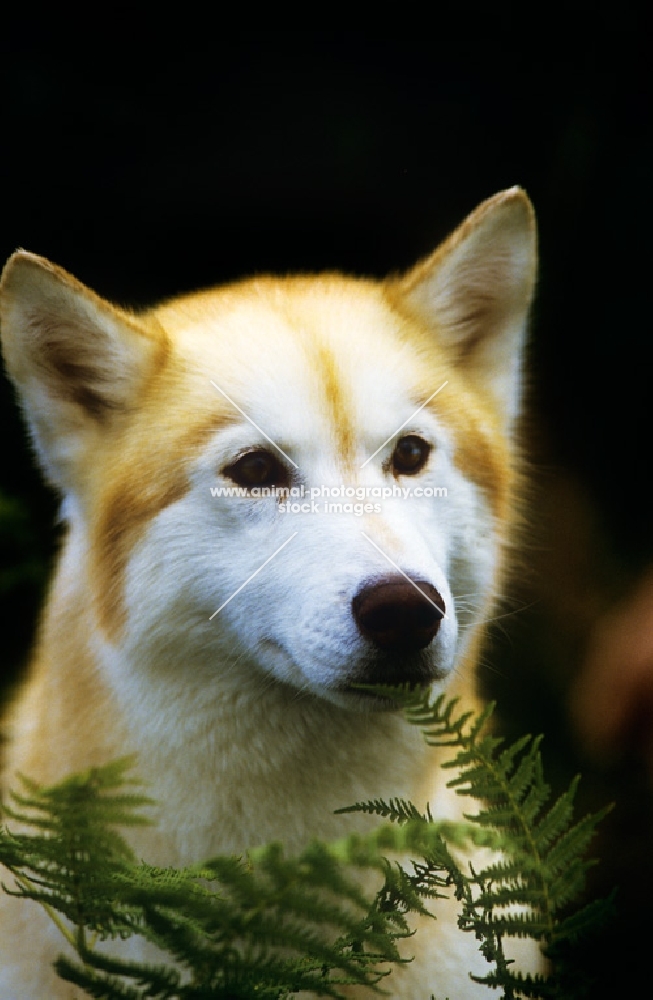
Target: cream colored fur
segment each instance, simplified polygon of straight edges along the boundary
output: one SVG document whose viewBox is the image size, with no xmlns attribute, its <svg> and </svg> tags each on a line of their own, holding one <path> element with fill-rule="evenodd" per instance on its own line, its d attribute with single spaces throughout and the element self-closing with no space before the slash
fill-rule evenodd
<svg viewBox="0 0 653 1000">
<path fill-rule="evenodd" d="M 104 302 L 61 269 L 21 250 L 8 261 L 0 287 L 0 319 L 6 367 L 18 390 L 41 465 L 62 496 L 67 536 L 40 628 L 30 674 L 5 724 L 4 795 L 18 770 L 44 783 L 133 751 L 157 806 L 157 826 L 130 836 L 138 854 L 152 863 L 182 864 L 280 839 L 294 852 L 314 837 L 330 839 L 374 824 L 367 816 L 334 816 L 334 810 L 359 800 L 400 796 L 455 818 L 462 810 L 457 797 L 445 789 L 435 754 L 400 717 L 348 685 L 377 678 L 380 663 L 401 678 L 402 655 L 378 650 L 356 622 L 352 602 L 362 587 L 400 571 L 435 588 L 447 612 L 427 647 L 405 654 L 405 671 L 474 701 L 474 669 L 483 627 L 495 599 L 514 518 L 515 468 L 511 429 L 519 408 L 519 377 L 526 321 L 536 273 L 533 211 L 524 192 L 513 188 L 487 201 L 430 257 L 405 276 L 380 283 L 329 275 L 313 278 L 257 279 L 175 300 L 134 317 Z M 444 904 L 405 949 L 416 961 L 393 975 L 389 991 L 396 998 L 464 1000 L 487 995 L 467 977 L 486 968 L 473 940 L 457 931 L 452 905 Z M 234 485 L 234 464 L 254 453 L 295 485 L 445 487 L 446 498 L 383 499 L 379 513 L 285 513 L 274 498 L 211 496 L 211 487 Z M 49 971 L 53 958 L 67 946 L 37 905 L 4 898 L 0 918 L 0 996 L 5 1000 L 43 1000 L 76 996 Z M 406 435 L 421 442 L 429 457 L 415 474 L 398 473 L 394 450 Z"/>
</svg>

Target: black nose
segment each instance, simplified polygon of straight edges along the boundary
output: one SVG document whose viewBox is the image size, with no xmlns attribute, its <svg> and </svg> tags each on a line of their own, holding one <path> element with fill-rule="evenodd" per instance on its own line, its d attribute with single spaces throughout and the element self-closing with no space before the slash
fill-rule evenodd
<svg viewBox="0 0 653 1000">
<path fill-rule="evenodd" d="M 397 574 L 364 586 L 352 600 L 352 612 L 361 634 L 382 650 L 411 651 L 425 648 L 435 636 L 445 612 L 444 600 L 431 584 L 421 580 L 411 581 Z"/>
</svg>

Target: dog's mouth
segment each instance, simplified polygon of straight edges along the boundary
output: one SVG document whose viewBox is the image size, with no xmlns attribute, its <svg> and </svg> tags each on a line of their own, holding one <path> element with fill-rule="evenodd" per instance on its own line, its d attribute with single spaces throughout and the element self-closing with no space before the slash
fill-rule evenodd
<svg viewBox="0 0 653 1000">
<path fill-rule="evenodd" d="M 370 642 L 352 662 L 330 663 L 330 670 L 320 670 L 305 662 L 301 665 L 280 641 L 267 638 L 264 644 L 266 655 L 266 669 L 287 685 L 305 693 L 309 692 L 350 708 L 358 706 L 364 710 L 398 710 L 401 704 L 392 698 L 392 688 L 412 688 L 424 690 L 433 684 L 445 680 L 451 669 L 448 656 L 431 644 L 424 648 L 411 650 L 375 647 Z"/>
<path fill-rule="evenodd" d="M 339 689 L 348 694 L 354 695 L 372 703 L 377 703 L 395 709 L 400 708 L 401 696 L 407 689 L 424 691 L 431 685 L 429 684 L 383 685 L 351 684 Z M 393 698 L 393 690 L 397 690 L 397 697 Z"/>
<path fill-rule="evenodd" d="M 396 712 L 400 710 L 401 706 L 400 702 L 392 698 L 390 693 L 382 692 L 378 689 L 364 685 L 349 685 L 339 690 L 349 699 L 359 704 L 365 711 L 392 712 Z"/>
<path fill-rule="evenodd" d="M 360 699 L 359 703 L 366 707 L 381 710 L 399 710 L 400 702 L 393 699 L 391 690 L 408 688 L 424 690 L 447 676 L 448 671 L 436 662 L 424 651 L 407 656 L 399 657 L 384 655 L 368 659 L 354 676 L 350 676 L 336 689 L 349 698 Z"/>
<path fill-rule="evenodd" d="M 441 663 L 433 650 L 428 648 L 410 653 L 379 652 L 366 656 L 354 672 L 347 676 L 345 684 L 347 689 L 357 689 L 365 687 L 400 687 L 404 686 L 424 688 L 436 681 L 442 680 L 449 674 L 446 665 Z"/>
<path fill-rule="evenodd" d="M 382 682 L 358 683 L 353 681 L 343 685 L 337 689 L 349 701 L 356 703 L 365 711 L 397 712 L 401 710 L 406 691 L 425 691 L 439 678 L 431 676 L 417 681 L 405 679 L 391 684 Z M 393 690 L 397 690 L 397 697 L 393 697 Z"/>
</svg>

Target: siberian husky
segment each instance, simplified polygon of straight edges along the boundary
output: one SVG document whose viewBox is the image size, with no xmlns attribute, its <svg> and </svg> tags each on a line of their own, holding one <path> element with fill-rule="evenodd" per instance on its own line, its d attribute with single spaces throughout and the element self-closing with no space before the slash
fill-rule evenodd
<svg viewBox="0 0 653 1000">
<path fill-rule="evenodd" d="M 140 774 L 158 803 L 157 824 L 131 837 L 138 855 L 153 863 L 179 865 L 281 839 L 289 851 L 375 824 L 371 817 L 333 813 L 362 799 L 402 797 L 457 819 L 462 805 L 444 786 L 436 755 L 416 730 L 357 685 L 411 683 L 456 691 L 474 705 L 474 671 L 483 629 L 498 591 L 514 520 L 516 469 L 513 427 L 520 405 L 520 369 L 536 267 L 535 217 L 525 192 L 514 187 L 482 203 L 435 252 L 404 275 L 380 282 L 340 276 L 261 277 L 175 299 L 137 315 L 107 303 L 53 263 L 21 250 L 11 257 L 1 277 L 0 318 L 7 372 L 15 382 L 43 471 L 62 496 L 67 535 L 40 628 L 31 670 L 6 722 L 5 789 L 19 771 L 43 783 L 135 751 Z M 486 989 L 468 978 L 488 968 L 445 904 L 405 947 L 417 957 L 383 984 L 396 998 L 486 997 Z M 51 961 L 68 946 L 37 905 L 4 897 L 0 925 L 0 994 L 4 1000 L 52 1000 L 76 995 L 51 972 Z"/>
</svg>

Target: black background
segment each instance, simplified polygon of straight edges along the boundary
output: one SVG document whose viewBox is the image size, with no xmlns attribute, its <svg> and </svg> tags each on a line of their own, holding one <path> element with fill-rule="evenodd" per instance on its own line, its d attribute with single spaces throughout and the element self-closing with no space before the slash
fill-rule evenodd
<svg viewBox="0 0 653 1000">
<path fill-rule="evenodd" d="M 529 367 L 530 403 L 525 432 L 533 466 L 533 550 L 559 553 L 534 570 L 545 577 L 566 562 L 561 540 L 592 531 L 608 593 L 612 576 L 628 581 L 653 555 L 653 520 L 649 498 L 651 174 L 649 60 L 643 27 L 635 25 L 537 52 L 534 37 L 509 42 L 505 35 L 448 38 L 426 29 L 398 37 L 359 33 L 217 35 L 208 24 L 178 38 L 134 34 L 132 24 L 103 24 L 82 34 L 27 20 L 15 22 L 0 35 L 1 122 L 0 131 L 0 259 L 20 245 L 59 263 L 106 297 L 136 307 L 182 291 L 257 272 L 332 269 L 379 276 L 408 266 L 431 249 L 482 199 L 517 182 L 528 190 L 539 216 L 541 269 Z M 629 761 L 626 774 L 589 770 L 587 803 L 619 799 L 603 842 L 604 874 L 596 880 L 600 892 L 620 881 L 620 919 L 578 960 L 592 970 L 600 962 L 605 996 L 640 995 L 634 985 L 644 967 L 646 906 L 638 901 L 653 889 L 651 794 Z M 4 668 L 8 681 L 23 663 L 54 544 L 55 502 L 35 473 L 10 388 L 3 382 L 0 398 L 3 453 L 0 484 L 7 514 L 0 542 Z M 545 595 L 559 584 L 551 578 L 514 588 L 523 613 L 497 642 L 497 664 L 490 679 L 503 701 L 508 731 L 544 727 L 561 780 L 579 764 L 564 716 L 565 673 L 579 647 L 578 635 L 552 653 Z M 580 520 L 566 505 L 559 483 L 571 483 L 582 499 Z M 530 587 L 541 610 L 529 617 Z"/>
</svg>

